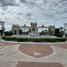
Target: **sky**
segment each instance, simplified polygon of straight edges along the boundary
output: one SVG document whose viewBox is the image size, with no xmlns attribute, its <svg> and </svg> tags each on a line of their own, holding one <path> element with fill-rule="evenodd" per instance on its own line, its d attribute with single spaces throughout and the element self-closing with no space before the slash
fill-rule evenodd
<svg viewBox="0 0 67 67">
<path fill-rule="evenodd" d="M 4 21 L 5 23 L 6 30 L 10 30 L 11 29 L 11 25 L 14 24 L 19 24 L 21 26 L 25 24 L 28 25 L 30 25 L 31 22 L 37 22 L 39 26 L 40 25 L 44 24 L 45 26 L 54 25 L 57 27 L 63 26 L 64 23 L 67 23 L 67 0 L 0 0 L 0 21 Z"/>
</svg>

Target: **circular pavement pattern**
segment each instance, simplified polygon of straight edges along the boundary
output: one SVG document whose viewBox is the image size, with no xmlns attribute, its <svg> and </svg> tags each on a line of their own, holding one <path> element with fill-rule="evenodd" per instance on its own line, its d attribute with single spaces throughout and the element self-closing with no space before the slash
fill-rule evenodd
<svg viewBox="0 0 67 67">
<path fill-rule="evenodd" d="M 28 54 L 26 55 L 32 56 L 38 58 L 47 56 L 53 53 L 53 50 L 50 45 L 43 45 L 35 44 L 31 45 L 33 44 L 29 45 L 28 44 L 26 45 L 21 45 L 19 46 L 19 50 L 23 53 Z"/>
</svg>

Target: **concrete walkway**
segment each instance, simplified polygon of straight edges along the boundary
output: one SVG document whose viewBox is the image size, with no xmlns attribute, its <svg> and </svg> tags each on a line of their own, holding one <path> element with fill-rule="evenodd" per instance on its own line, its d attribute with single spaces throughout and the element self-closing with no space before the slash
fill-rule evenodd
<svg viewBox="0 0 67 67">
<path fill-rule="evenodd" d="M 40 62 L 43 62 L 43 63 L 61 63 L 64 67 L 67 67 L 67 48 L 64 48 L 67 47 L 67 44 L 66 43 L 55 43 L 55 44 L 47 43 L 53 49 L 53 52 L 51 54 L 47 56 L 39 57 L 39 58 L 38 57 L 31 56 L 26 53 L 25 53 L 23 51 L 21 52 L 19 49 L 20 46 L 24 47 L 23 49 L 30 49 L 30 51 L 29 52 L 31 52 L 32 51 L 32 49 L 30 49 L 30 48 L 33 48 L 34 47 L 34 51 L 38 52 L 37 51 L 42 51 L 44 55 L 45 54 L 45 52 L 43 52 L 42 50 L 47 49 L 47 48 L 45 48 L 46 45 L 44 45 L 45 43 L 35 43 L 34 42 L 33 43 L 31 42 L 32 43 L 4 42 L 4 41 L 0 41 L 0 67 L 18 67 L 17 64 L 18 64 L 18 62 L 37 62 L 40 63 Z M 39 53 L 36 53 L 34 55 L 40 55 Z M 26 47 L 26 46 L 24 47 L 24 45 L 26 44 L 26 45 L 29 45 L 29 46 Z M 30 45 L 35 45 L 35 46 L 30 46 Z M 30 48 L 26 48 L 30 46 Z M 33 66 L 36 67 L 36 66 Z M 41 46 L 41 45 L 43 45 Z M 66 46 L 64 47 L 64 46 Z M 60 67 L 60 65 L 59 66 Z M 55 67 L 53 66 L 53 67 Z M 40 46 L 39 46 L 40 45 Z M 49 51 L 48 51 L 49 52 Z M 19 66 L 20 67 L 20 66 Z M 58 67 L 58 66 L 57 67 Z"/>
</svg>

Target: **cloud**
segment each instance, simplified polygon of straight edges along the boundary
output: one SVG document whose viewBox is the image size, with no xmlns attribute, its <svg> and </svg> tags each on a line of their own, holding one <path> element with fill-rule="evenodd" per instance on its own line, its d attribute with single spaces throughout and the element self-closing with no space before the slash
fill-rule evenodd
<svg viewBox="0 0 67 67">
<path fill-rule="evenodd" d="M 63 2 L 67 1 L 67 0 L 59 0 L 59 2 Z"/>
<path fill-rule="evenodd" d="M 26 3 L 28 1 L 24 0 L 20 0 L 21 2 Z"/>
<path fill-rule="evenodd" d="M 0 3 L 2 7 L 10 6 L 14 6 L 17 5 L 15 0 L 0 0 Z"/>
<path fill-rule="evenodd" d="M 26 16 L 28 16 L 28 17 L 33 15 L 31 13 L 27 13 Z"/>
<path fill-rule="evenodd" d="M 50 24 L 56 22 L 60 21 L 58 20 L 64 21 L 64 19 L 66 23 L 67 15 L 67 0 L 0 0 L 0 5 L 3 7 L 0 7 L 0 15 L 1 17 L 0 18 L 2 18 L 6 17 L 8 19 L 6 20 L 5 18 L 5 21 L 11 23 L 15 23 L 22 24 L 27 23 L 27 24 L 31 22 L 32 21 L 39 22 L 40 24 L 40 22 L 45 24 L 45 23 L 49 24 L 50 22 Z M 1 8 L 4 8 L 5 10 L 6 11 L 2 10 L 1 12 Z M 17 6 L 18 5 L 20 6 Z"/>
</svg>

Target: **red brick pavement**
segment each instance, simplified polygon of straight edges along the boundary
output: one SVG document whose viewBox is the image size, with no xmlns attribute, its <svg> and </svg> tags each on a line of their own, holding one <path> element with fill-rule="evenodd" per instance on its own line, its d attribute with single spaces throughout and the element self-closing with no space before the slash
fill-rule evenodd
<svg viewBox="0 0 67 67">
<path fill-rule="evenodd" d="M 51 54 L 52 52 L 53 54 L 53 50 L 50 45 L 42 45 L 32 44 L 34 45 L 30 44 L 32 45 L 23 45 L 19 46 L 19 50 L 24 53 L 30 56 L 33 56 L 38 58 L 41 57 L 47 56 Z"/>
<path fill-rule="evenodd" d="M 17 45 L 14 43 L 10 43 L 4 42 L 0 42 L 0 46 L 6 46 Z"/>
<path fill-rule="evenodd" d="M 15 66 L 18 67 L 65 67 L 60 63 L 50 63 L 38 62 L 17 62 L 19 63 Z"/>
<path fill-rule="evenodd" d="M 67 49 L 67 44 L 59 44 L 57 45 L 56 46 L 56 47 L 63 48 L 63 49 Z"/>
</svg>

